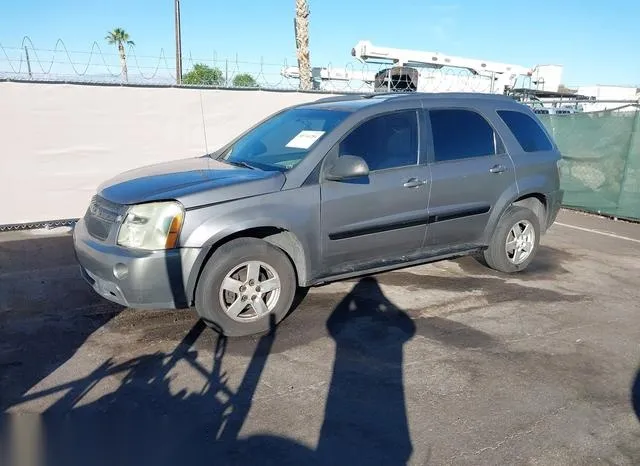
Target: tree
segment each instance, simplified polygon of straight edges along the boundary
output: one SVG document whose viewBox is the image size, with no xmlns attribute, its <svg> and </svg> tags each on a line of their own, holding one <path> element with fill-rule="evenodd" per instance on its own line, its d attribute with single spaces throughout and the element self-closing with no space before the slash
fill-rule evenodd
<svg viewBox="0 0 640 466">
<path fill-rule="evenodd" d="M 126 83 L 128 80 L 128 74 L 126 60 L 125 49 L 124 44 L 134 46 L 135 44 L 130 38 L 129 34 L 125 30 L 121 28 L 116 28 L 112 31 L 108 32 L 105 38 L 110 45 L 116 44 L 118 49 L 121 64 L 122 76 Z"/>
<path fill-rule="evenodd" d="M 183 84 L 196 85 L 205 85 L 218 86 L 223 85 L 225 80 L 222 71 L 216 67 L 212 68 L 205 64 L 199 63 L 193 65 L 193 69 L 181 77 Z"/>
<path fill-rule="evenodd" d="M 294 22 L 298 66 L 300 77 L 300 88 L 303 90 L 311 90 L 311 72 L 309 46 L 309 9 L 307 0 L 296 0 L 296 14 Z"/>
<path fill-rule="evenodd" d="M 259 87 L 256 81 L 253 76 L 247 73 L 243 73 L 236 76 L 233 80 L 233 85 L 236 87 Z"/>
</svg>

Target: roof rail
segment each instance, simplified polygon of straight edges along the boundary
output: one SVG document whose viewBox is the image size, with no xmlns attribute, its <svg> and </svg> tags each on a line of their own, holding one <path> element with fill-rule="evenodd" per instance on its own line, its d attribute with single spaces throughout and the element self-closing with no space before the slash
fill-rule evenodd
<svg viewBox="0 0 640 466">
<path fill-rule="evenodd" d="M 452 99 L 467 99 L 506 100 L 515 100 L 510 96 L 498 93 L 476 92 L 431 92 L 417 91 L 419 92 L 401 93 L 396 93 L 400 96 L 407 97 L 412 96 L 415 98 L 423 98 L 430 99 L 428 98 L 441 99 L 445 98 Z"/>
<path fill-rule="evenodd" d="M 393 98 L 394 100 L 404 98 L 408 99 L 433 98 L 470 99 L 484 99 L 493 100 L 497 99 L 506 100 L 514 100 L 512 96 L 494 93 L 470 92 L 434 92 L 414 91 L 410 92 L 392 91 L 387 92 L 376 92 L 360 94 L 341 95 L 323 98 L 315 101 L 312 103 L 326 103 L 366 99 L 387 98 Z"/>
<path fill-rule="evenodd" d="M 350 95 L 341 95 L 322 98 L 317 100 L 313 101 L 313 103 L 327 103 L 345 101 L 357 100 L 367 98 L 367 94 L 352 94 Z"/>
<path fill-rule="evenodd" d="M 319 99 L 313 102 L 316 103 L 326 103 L 335 102 L 356 100 L 365 99 L 370 99 L 378 97 L 406 95 L 404 94 L 416 96 L 416 92 L 406 92 L 390 91 L 388 92 L 377 92 L 357 94 L 349 94 L 334 96 Z"/>
</svg>

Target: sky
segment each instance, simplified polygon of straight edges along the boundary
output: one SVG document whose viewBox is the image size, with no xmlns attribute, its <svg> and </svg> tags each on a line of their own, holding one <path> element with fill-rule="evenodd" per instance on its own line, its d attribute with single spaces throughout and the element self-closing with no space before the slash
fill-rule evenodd
<svg viewBox="0 0 640 466">
<path fill-rule="evenodd" d="M 508 0 L 401 0 L 393 2 L 378 0 L 310 0 L 310 45 L 312 66 L 342 67 L 353 61 L 349 51 L 360 40 L 369 40 L 376 45 L 438 52 L 447 54 L 516 64 L 529 67 L 539 64 L 560 64 L 564 66 L 562 82 L 570 86 L 597 84 L 640 85 L 640 35 L 637 31 L 640 14 L 640 0 L 541 0 L 528 2 Z M 135 54 L 143 73 L 152 74 L 158 65 L 161 48 L 167 58 L 159 67 L 173 67 L 175 54 L 173 0 L 111 0 L 107 2 L 80 0 L 5 0 L 0 7 L 0 68 L 6 67 L 6 54 L 14 60 L 20 56 L 23 43 L 42 51 L 31 60 L 40 60 L 45 69 L 50 66 L 46 49 L 55 49 L 58 39 L 62 40 L 80 72 L 95 41 L 104 53 L 116 53 L 104 40 L 107 30 L 123 27 L 135 42 Z M 182 45 L 185 71 L 197 60 L 224 63 L 241 71 L 259 68 L 275 75 L 286 61 L 289 66 L 296 65 L 293 23 L 295 0 L 246 0 L 239 2 L 216 0 L 181 0 Z M 55 56 L 53 67 L 64 61 L 64 51 Z M 94 56 L 89 73 L 102 66 Z"/>
</svg>

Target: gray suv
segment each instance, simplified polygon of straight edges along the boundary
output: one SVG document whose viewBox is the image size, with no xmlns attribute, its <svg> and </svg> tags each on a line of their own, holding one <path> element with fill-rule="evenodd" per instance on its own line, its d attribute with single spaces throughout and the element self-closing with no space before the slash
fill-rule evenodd
<svg viewBox="0 0 640 466">
<path fill-rule="evenodd" d="M 252 127 L 213 154 L 127 171 L 99 187 L 84 216 L 74 228 L 74 247 L 84 277 L 101 296 L 125 306 L 136 308 L 195 308 L 204 321 L 224 335 L 237 336 L 262 332 L 282 320 L 292 307 L 297 290 L 346 278 L 470 254 L 504 274 L 521 271 L 533 260 L 541 236 L 555 220 L 563 196 L 559 186 L 559 150 L 532 110 L 508 97 L 499 95 L 395 93 L 326 98 L 284 109 Z"/>
</svg>

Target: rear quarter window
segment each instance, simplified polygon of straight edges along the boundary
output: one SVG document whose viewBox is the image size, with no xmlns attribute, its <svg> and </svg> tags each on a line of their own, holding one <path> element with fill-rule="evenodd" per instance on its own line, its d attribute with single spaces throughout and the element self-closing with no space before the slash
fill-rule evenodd
<svg viewBox="0 0 640 466">
<path fill-rule="evenodd" d="M 504 122 L 513 134 L 525 152 L 530 152 L 547 151 L 553 149 L 553 144 L 549 138 L 537 122 L 530 116 L 524 113 L 517 111 L 501 110 L 497 112 L 499 116 Z"/>
<path fill-rule="evenodd" d="M 439 162 L 446 162 L 461 159 L 496 155 L 496 137 L 493 129 L 482 115 L 474 111 L 463 109 L 434 109 L 429 112 L 434 148 L 434 161 Z"/>
</svg>

